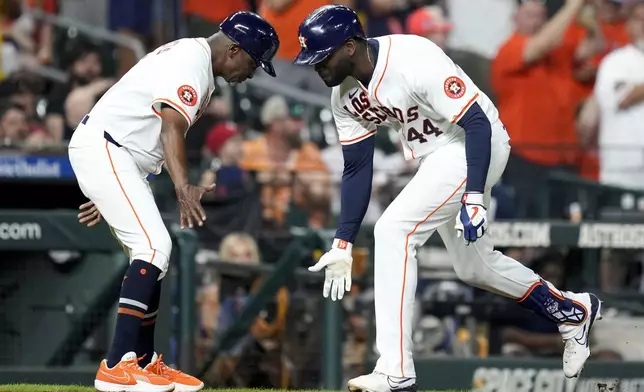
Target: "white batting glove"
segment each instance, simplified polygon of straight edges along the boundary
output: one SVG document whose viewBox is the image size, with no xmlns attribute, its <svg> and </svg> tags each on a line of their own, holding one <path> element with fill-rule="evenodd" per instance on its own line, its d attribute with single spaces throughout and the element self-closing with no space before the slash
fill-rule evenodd
<svg viewBox="0 0 644 392">
<path fill-rule="evenodd" d="M 487 217 L 487 211 L 484 205 L 483 198 L 483 194 L 479 193 L 464 193 L 462 200 L 462 206 L 457 215 L 455 228 L 456 228 L 458 238 L 462 235 L 467 245 L 474 242 L 479 238 L 483 236 L 487 230 L 488 226 Z"/>
<path fill-rule="evenodd" d="M 343 298 L 345 292 L 349 292 L 351 288 L 352 256 L 352 244 L 343 240 L 335 239 L 332 248 L 322 256 L 316 264 L 308 268 L 310 272 L 318 272 L 325 268 L 325 280 L 323 290 L 323 294 L 324 298 L 328 298 L 330 293 L 333 301 L 339 300 Z"/>
</svg>

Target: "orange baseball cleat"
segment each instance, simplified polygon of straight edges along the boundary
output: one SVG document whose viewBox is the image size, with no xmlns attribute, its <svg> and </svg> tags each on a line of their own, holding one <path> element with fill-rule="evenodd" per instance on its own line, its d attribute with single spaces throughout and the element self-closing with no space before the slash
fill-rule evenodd
<svg viewBox="0 0 644 392">
<path fill-rule="evenodd" d="M 170 392 L 174 390 L 174 384 L 166 378 L 161 377 L 142 368 L 138 364 L 138 360 L 134 352 L 128 352 L 122 357 L 121 361 L 112 368 L 108 368 L 106 359 L 102 361 L 96 375 L 94 387 L 99 391 L 104 392 Z"/>
<path fill-rule="evenodd" d="M 193 392 L 201 390 L 204 386 L 203 382 L 196 378 L 166 365 L 162 360 L 162 355 L 158 355 L 155 351 L 150 363 L 144 368 L 148 371 L 162 377 L 174 383 L 175 387 L 174 392 Z"/>
</svg>

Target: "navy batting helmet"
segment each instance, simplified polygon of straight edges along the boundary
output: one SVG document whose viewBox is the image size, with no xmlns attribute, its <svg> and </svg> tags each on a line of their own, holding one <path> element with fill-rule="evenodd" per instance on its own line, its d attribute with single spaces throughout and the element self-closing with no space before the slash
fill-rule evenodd
<svg viewBox="0 0 644 392">
<path fill-rule="evenodd" d="M 220 24 L 220 30 L 229 38 L 238 45 L 246 52 L 263 68 L 265 72 L 274 77 L 276 76 L 275 70 L 271 62 L 277 51 L 280 44 L 279 39 L 275 30 L 268 22 L 258 15 L 251 12 L 243 11 L 233 13 Z"/>
<path fill-rule="evenodd" d="M 298 31 L 301 50 L 293 63 L 300 65 L 314 65 L 320 63 L 325 59 L 337 48 L 344 44 L 348 39 L 355 38 L 365 38 L 364 30 L 355 11 L 345 6 L 337 5 L 322 6 L 310 14 L 301 24 Z"/>
</svg>

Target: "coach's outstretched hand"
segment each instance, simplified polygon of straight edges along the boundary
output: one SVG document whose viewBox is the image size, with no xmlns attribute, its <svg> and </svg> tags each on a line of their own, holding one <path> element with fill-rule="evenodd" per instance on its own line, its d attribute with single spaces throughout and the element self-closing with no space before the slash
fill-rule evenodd
<svg viewBox="0 0 644 392">
<path fill-rule="evenodd" d="M 458 238 L 462 235 L 467 245 L 474 242 L 479 238 L 483 236 L 487 230 L 488 226 L 487 217 L 487 211 L 484 205 L 483 194 L 477 193 L 465 193 L 462 199 L 462 206 L 457 216 L 455 228 L 456 228 Z"/>
<path fill-rule="evenodd" d="M 320 258 L 316 264 L 308 268 L 310 272 L 318 272 L 325 268 L 325 280 L 323 290 L 323 294 L 324 298 L 328 298 L 330 293 L 333 301 L 339 300 L 343 298 L 345 292 L 349 292 L 351 288 L 352 256 L 350 250 L 337 248 L 332 248 Z"/>
<path fill-rule="evenodd" d="M 176 188 L 176 192 L 180 209 L 180 225 L 183 230 L 187 226 L 192 229 L 196 223 L 201 227 L 206 219 L 206 215 L 200 203 L 202 197 L 205 193 L 213 191 L 215 188 L 215 184 L 205 187 L 187 184 Z"/>
<path fill-rule="evenodd" d="M 82 204 L 79 208 L 80 213 L 78 215 L 79 223 L 88 225 L 86 227 L 91 227 L 101 222 L 102 218 L 100 213 L 95 205 L 91 200 L 89 202 Z"/>
</svg>

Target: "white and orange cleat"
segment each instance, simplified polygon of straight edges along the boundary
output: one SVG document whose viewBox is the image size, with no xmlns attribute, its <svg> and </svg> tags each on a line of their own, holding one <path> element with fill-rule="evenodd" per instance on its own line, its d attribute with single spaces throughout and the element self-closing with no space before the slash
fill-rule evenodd
<svg viewBox="0 0 644 392">
<path fill-rule="evenodd" d="M 163 377 L 169 381 L 174 383 L 175 388 L 174 392 L 193 392 L 201 390 L 205 384 L 195 377 L 189 375 L 166 365 L 162 360 L 162 355 L 158 355 L 155 351 L 150 363 L 144 369 L 159 376 Z"/>
<path fill-rule="evenodd" d="M 121 361 L 112 368 L 108 368 L 106 359 L 102 361 L 96 375 L 94 386 L 99 392 L 170 392 L 174 390 L 174 384 L 166 378 L 159 376 L 144 369 L 139 366 L 137 357 L 134 352 L 128 352 L 122 357 Z"/>
</svg>

